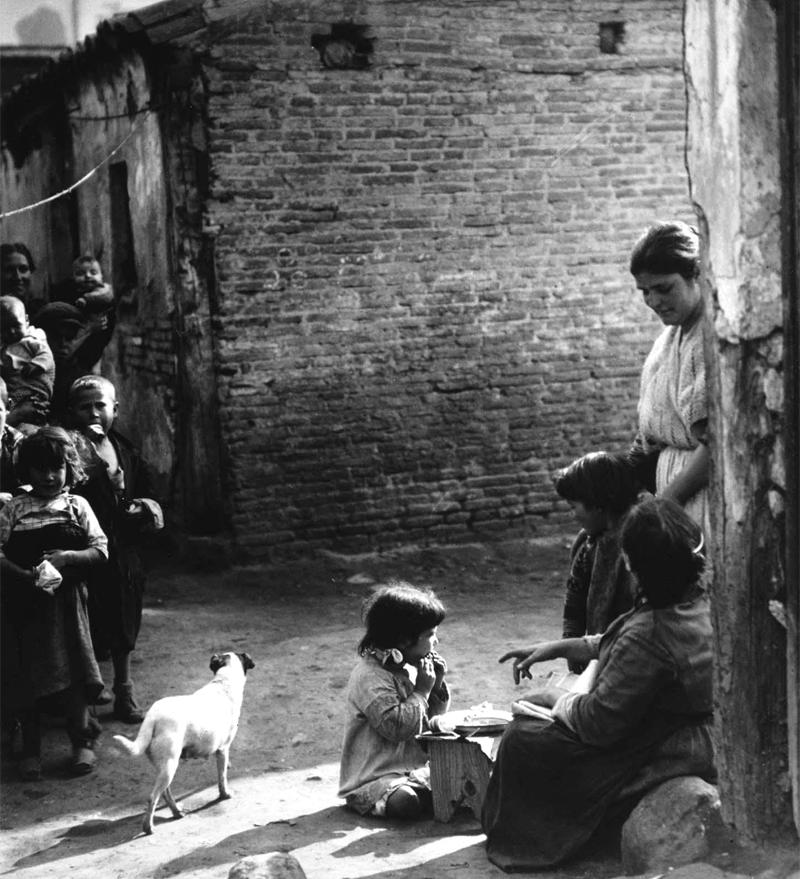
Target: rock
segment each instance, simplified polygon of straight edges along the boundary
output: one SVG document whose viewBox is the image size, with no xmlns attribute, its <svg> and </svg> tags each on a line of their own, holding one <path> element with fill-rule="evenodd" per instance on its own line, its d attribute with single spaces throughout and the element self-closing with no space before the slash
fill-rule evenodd
<svg viewBox="0 0 800 879">
<path fill-rule="evenodd" d="M 623 826 L 621 845 L 623 868 L 628 875 L 656 869 L 663 869 L 687 864 L 704 859 L 711 852 L 713 840 L 721 834 L 723 827 L 718 789 L 697 777 L 682 776 L 663 783 L 646 794 L 634 809 Z"/>
<path fill-rule="evenodd" d="M 228 875 L 228 879 L 308 879 L 298 860 L 290 854 L 281 852 L 272 852 L 265 854 L 245 857 L 232 866 Z"/>
</svg>

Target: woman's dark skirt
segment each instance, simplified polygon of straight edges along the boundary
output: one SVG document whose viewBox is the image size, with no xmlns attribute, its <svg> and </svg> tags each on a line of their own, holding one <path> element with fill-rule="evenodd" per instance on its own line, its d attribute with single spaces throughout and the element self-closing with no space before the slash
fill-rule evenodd
<svg viewBox="0 0 800 879">
<path fill-rule="evenodd" d="M 691 774 L 713 775 L 713 758 L 709 734 L 704 724 L 690 723 L 688 737 L 683 735 L 687 719 L 663 718 L 607 749 L 584 744 L 561 722 L 518 717 L 507 727 L 502 739 L 482 810 L 482 824 L 487 837 L 487 855 L 492 862 L 507 872 L 540 869 L 554 866 L 575 855 L 600 826 L 612 808 L 636 786 L 635 781 L 649 764 L 659 764 L 659 774 L 649 776 L 649 786 L 678 775 Z M 666 761 L 659 758 L 661 746 L 669 740 L 674 743 L 676 733 L 682 740 Z"/>
</svg>

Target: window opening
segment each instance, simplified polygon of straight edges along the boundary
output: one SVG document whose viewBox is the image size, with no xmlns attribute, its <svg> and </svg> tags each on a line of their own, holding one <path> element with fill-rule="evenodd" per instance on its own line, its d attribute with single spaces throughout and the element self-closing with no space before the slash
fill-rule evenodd
<svg viewBox="0 0 800 879">
<path fill-rule="evenodd" d="M 374 38 L 364 36 L 369 26 L 354 24 L 350 22 L 339 22 L 332 24 L 330 34 L 312 34 L 311 46 L 316 49 L 324 66 L 330 69 L 364 69 L 370 66 L 374 49 Z"/>
<path fill-rule="evenodd" d="M 624 42 L 625 32 L 625 23 L 620 21 L 599 23 L 599 44 L 600 52 L 604 54 L 619 54 L 621 46 Z"/>
<path fill-rule="evenodd" d="M 112 283 L 117 300 L 120 304 L 132 307 L 136 304 L 137 281 L 135 255 L 128 187 L 128 175 L 127 162 L 112 163 L 109 167 L 109 184 L 111 216 L 111 261 Z"/>
</svg>

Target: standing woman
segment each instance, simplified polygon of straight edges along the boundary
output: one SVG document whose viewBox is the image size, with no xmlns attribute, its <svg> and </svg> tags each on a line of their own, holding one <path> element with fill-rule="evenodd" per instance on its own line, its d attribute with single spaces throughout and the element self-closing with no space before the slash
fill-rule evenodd
<svg viewBox="0 0 800 879">
<path fill-rule="evenodd" d="M 42 298 L 33 298 L 31 292 L 31 283 L 36 267 L 30 251 L 25 244 L 18 242 L 14 243 L 4 243 L 0 245 L 0 290 L 3 295 L 14 296 L 20 299 L 25 305 L 29 318 L 35 318 L 36 312 L 45 304 Z"/>
<path fill-rule="evenodd" d="M 639 427 L 630 454 L 635 462 L 642 464 L 656 459 L 654 493 L 681 504 L 690 516 L 707 531 L 707 492 L 709 464 L 707 395 L 703 337 L 703 299 L 699 284 L 699 237 L 696 229 L 681 221 L 656 223 L 639 239 L 632 251 L 630 269 L 646 305 L 656 313 L 665 327 L 653 345 L 642 369 L 638 409 Z"/>
</svg>

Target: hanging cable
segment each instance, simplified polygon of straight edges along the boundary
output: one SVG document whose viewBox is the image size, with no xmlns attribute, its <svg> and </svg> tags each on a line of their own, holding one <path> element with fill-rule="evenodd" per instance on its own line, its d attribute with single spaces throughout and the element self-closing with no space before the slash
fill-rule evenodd
<svg viewBox="0 0 800 879">
<path fill-rule="evenodd" d="M 155 112 L 162 108 L 148 104 L 140 108 L 132 111 L 127 111 L 116 114 L 105 115 L 101 116 L 89 116 L 77 115 L 71 110 L 67 110 L 69 121 L 112 121 L 124 118 L 128 118 L 152 111 Z"/>
<path fill-rule="evenodd" d="M 12 210 L 0 213 L 0 220 L 32 210 L 52 202 L 70 193 L 79 187 L 92 177 L 95 173 L 112 159 L 124 146 L 137 130 L 142 117 L 139 117 L 129 132 L 117 146 L 95 166 L 81 178 L 62 191 L 29 205 Z"/>
</svg>

